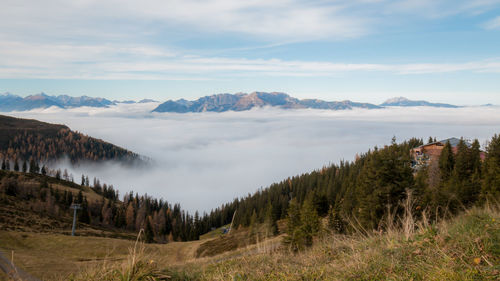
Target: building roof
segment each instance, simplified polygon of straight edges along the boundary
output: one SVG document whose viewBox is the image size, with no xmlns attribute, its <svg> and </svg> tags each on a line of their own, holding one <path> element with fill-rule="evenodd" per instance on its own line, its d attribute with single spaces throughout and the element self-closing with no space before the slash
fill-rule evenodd
<svg viewBox="0 0 500 281">
<path fill-rule="evenodd" d="M 444 145 L 448 142 L 449 142 L 452 147 L 455 147 L 459 144 L 460 140 L 460 139 L 453 137 L 451 138 L 446 139 L 439 141 L 439 142 Z M 468 147 L 470 145 L 466 140 L 465 142 Z"/>
<path fill-rule="evenodd" d="M 418 148 L 423 147 L 436 144 L 440 144 L 444 145 L 448 142 L 450 143 L 451 147 L 455 147 L 459 144 L 460 140 L 460 139 L 453 137 L 451 138 L 450 138 L 434 142 L 426 144 L 419 146 L 420 147 Z M 469 147 L 471 147 L 471 143 L 466 140 L 464 140 L 466 145 Z"/>
</svg>

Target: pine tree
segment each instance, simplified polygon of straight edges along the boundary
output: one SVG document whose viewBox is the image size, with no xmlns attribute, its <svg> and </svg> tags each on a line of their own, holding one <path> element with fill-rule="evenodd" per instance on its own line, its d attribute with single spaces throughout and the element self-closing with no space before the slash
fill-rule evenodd
<svg viewBox="0 0 500 281">
<path fill-rule="evenodd" d="M 125 216 L 123 207 L 119 207 L 115 213 L 114 222 L 115 227 L 122 228 L 126 226 L 127 224 Z"/>
<path fill-rule="evenodd" d="M 482 185 L 480 197 L 484 201 L 492 199 L 497 200 L 500 198 L 500 135 L 495 135 L 488 144 L 487 149 L 487 153 L 486 157 L 484 161 L 483 170 L 482 174 L 484 179 Z"/>
<path fill-rule="evenodd" d="M 21 161 L 23 162 L 22 167 L 22 172 L 26 173 L 28 168 L 26 161 Z"/>
<path fill-rule="evenodd" d="M 445 182 L 443 179 L 443 189 L 446 193 L 447 207 L 451 212 L 456 212 L 461 205 L 463 194 L 468 176 L 468 155 L 467 147 L 462 138 L 457 146 L 456 154 L 454 156 L 454 163 L 453 170 Z"/>
<path fill-rule="evenodd" d="M 451 177 L 454 167 L 454 158 L 452 149 L 451 145 L 448 141 L 443 148 L 439 159 L 439 166 L 441 174 L 441 180 L 443 181 L 447 181 Z"/>
<path fill-rule="evenodd" d="M 345 232 L 345 230 L 344 223 L 339 214 L 338 210 L 337 210 L 332 206 L 330 206 L 330 208 L 328 212 L 328 219 L 327 217 L 328 223 L 328 228 L 333 232 L 341 234 Z"/>
<path fill-rule="evenodd" d="M 125 216 L 126 224 L 128 229 L 131 230 L 135 229 L 135 216 L 134 205 L 132 201 L 130 201 L 127 207 Z"/>
<path fill-rule="evenodd" d="M 74 203 L 81 204 L 83 203 L 83 195 L 82 191 L 79 191 L 78 195 L 77 196 L 76 202 Z"/>
<path fill-rule="evenodd" d="M 250 219 L 250 231 L 251 235 L 255 235 L 257 232 L 257 214 L 254 208 L 252 214 L 252 215 Z"/>
<path fill-rule="evenodd" d="M 277 234 L 278 232 L 278 230 L 276 220 L 273 214 L 273 208 L 271 202 L 269 201 L 267 205 L 264 222 L 265 223 L 266 231 L 266 235 L 273 236 Z"/>
<path fill-rule="evenodd" d="M 146 224 L 144 232 L 145 236 L 145 242 L 148 243 L 153 243 L 154 241 L 154 233 L 150 222 L 151 218 L 149 215 L 146 219 Z"/>
<path fill-rule="evenodd" d="M 83 198 L 83 201 L 81 205 L 81 209 L 79 213 L 79 221 L 83 223 L 90 224 L 90 217 L 88 207 L 88 203 L 86 198 Z"/>
<path fill-rule="evenodd" d="M 302 221 L 301 223 L 300 207 L 297 202 L 296 198 L 293 198 L 289 204 L 287 222 L 287 235 L 284 240 L 286 244 L 288 244 L 291 250 L 296 251 L 303 249 L 305 245 L 304 241 L 304 237 L 303 233 L 301 229 Z"/>
<path fill-rule="evenodd" d="M 302 224 L 300 228 L 303 233 L 305 246 L 311 246 L 313 242 L 313 238 L 320 230 L 321 226 L 319 217 L 311 199 L 309 199 L 304 202 L 300 212 L 301 224 Z"/>
<path fill-rule="evenodd" d="M 33 158 L 30 161 L 30 173 L 37 173 L 39 172 L 38 169 L 37 165 Z"/>
<path fill-rule="evenodd" d="M 6 160 L 4 159 L 3 158 L 2 163 L 1 169 L 3 170 L 7 170 Z"/>
<path fill-rule="evenodd" d="M 17 158 L 15 161 L 14 159 L 14 171 L 18 172 L 19 170 L 19 166 Z"/>
</svg>

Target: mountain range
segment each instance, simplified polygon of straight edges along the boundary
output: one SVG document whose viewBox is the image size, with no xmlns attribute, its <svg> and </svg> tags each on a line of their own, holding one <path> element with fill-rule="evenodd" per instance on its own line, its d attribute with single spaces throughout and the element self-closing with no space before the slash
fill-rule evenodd
<svg viewBox="0 0 500 281">
<path fill-rule="evenodd" d="M 158 105 L 152 112 L 173 112 L 177 113 L 198 112 L 208 112 L 243 111 L 265 106 L 276 107 L 283 109 L 296 109 L 305 108 L 329 110 L 342 110 L 358 108 L 375 109 L 398 106 L 403 107 L 426 106 L 432 107 L 455 108 L 460 107 L 452 104 L 436 103 L 420 100 L 415 101 L 402 97 L 392 98 L 379 105 L 368 103 L 353 102 L 349 100 L 339 101 L 327 101 L 316 99 L 297 99 L 285 93 L 277 92 L 254 92 L 249 94 L 245 93 L 239 93 L 233 94 L 225 93 L 202 97 L 195 100 L 177 99 L 179 100 L 169 100 Z M 130 100 L 125 101 L 111 100 L 104 98 L 84 96 L 74 97 L 66 95 L 52 96 L 42 93 L 25 97 L 15 95 L 8 93 L 0 94 L 0 112 L 23 111 L 41 108 L 48 108 L 54 106 L 60 108 L 71 108 L 87 106 L 90 107 L 107 107 L 118 104 L 150 103 L 158 101 L 150 99 L 144 99 L 138 102 Z"/>
<path fill-rule="evenodd" d="M 61 108 L 70 108 L 86 106 L 91 107 L 107 107 L 121 103 L 136 103 L 135 101 L 111 101 L 104 98 L 84 96 L 74 97 L 66 95 L 52 96 L 43 93 L 22 97 L 8 93 L 0 94 L 0 111 L 4 112 L 17 111 L 23 111 L 41 108 L 48 108 L 53 106 Z M 145 99 L 138 102 L 139 103 L 154 102 L 153 100 Z"/>
<path fill-rule="evenodd" d="M 248 94 L 244 93 L 230 94 L 220 94 L 202 97 L 196 100 L 190 101 L 183 99 L 175 100 L 169 100 L 159 105 L 153 112 L 175 112 L 179 113 L 212 111 L 213 112 L 222 112 L 230 110 L 235 111 L 240 111 L 249 110 L 255 107 L 262 107 L 267 106 L 276 107 L 284 109 L 293 109 L 304 108 L 334 110 L 342 110 L 358 108 L 373 109 L 395 106 L 403 106 L 407 107 L 416 106 L 424 106 L 454 108 L 459 106 L 449 104 L 433 103 L 425 101 L 412 101 L 403 97 L 393 98 L 379 105 L 368 103 L 361 103 L 348 100 L 342 101 L 327 101 L 316 99 L 299 99 L 292 97 L 285 93 L 275 92 L 268 93 L 266 92 L 255 92 Z"/>
</svg>

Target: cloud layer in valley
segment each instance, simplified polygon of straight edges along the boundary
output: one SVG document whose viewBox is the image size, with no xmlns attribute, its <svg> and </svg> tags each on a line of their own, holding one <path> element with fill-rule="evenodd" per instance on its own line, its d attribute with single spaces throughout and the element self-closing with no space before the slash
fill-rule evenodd
<svg viewBox="0 0 500 281">
<path fill-rule="evenodd" d="M 281 110 L 266 108 L 241 112 L 176 114 L 156 114 L 148 113 L 156 104 L 140 104 L 132 105 L 122 104 L 114 107 L 97 109 L 81 108 L 66 110 L 52 108 L 26 112 L 8 113 L 19 117 L 32 118 L 53 123 L 64 123 L 74 130 L 108 141 L 154 159 L 154 167 L 144 170 L 131 170 L 112 163 L 96 166 L 84 165 L 70 169 L 77 179 L 83 173 L 100 178 L 104 182 L 112 184 L 123 193 L 131 190 L 163 198 L 172 203 L 179 202 L 190 211 L 198 210 L 207 211 L 233 199 L 253 192 L 274 182 L 333 163 L 338 163 L 341 159 L 352 160 L 357 153 L 362 153 L 373 147 L 388 144 L 394 135 L 400 141 L 414 136 L 426 139 L 430 136 L 435 136 L 439 139 L 453 137 L 478 138 L 482 144 L 494 134 L 500 132 L 500 116 L 498 107 L 469 107 L 456 109 L 416 108 L 397 108 L 373 110 L 324 111 L 318 110 Z"/>
</svg>

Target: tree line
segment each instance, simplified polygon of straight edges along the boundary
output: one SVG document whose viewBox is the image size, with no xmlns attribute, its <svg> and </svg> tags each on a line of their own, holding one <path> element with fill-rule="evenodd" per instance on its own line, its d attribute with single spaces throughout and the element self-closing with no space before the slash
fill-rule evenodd
<svg viewBox="0 0 500 281">
<path fill-rule="evenodd" d="M 96 180 L 93 186 L 80 185 L 61 179 L 40 175 L 34 176 L 39 182 L 39 186 L 34 186 L 30 180 L 33 176 L 27 177 L 31 174 L 16 173 L 2 170 L 0 174 L 0 194 L 13 197 L 31 205 L 33 209 L 41 214 L 55 217 L 68 216 L 72 215 L 70 208 L 72 204 L 80 204 L 81 208 L 78 212 L 78 222 L 104 228 L 133 232 L 137 232 L 141 229 L 145 230 L 146 242 L 154 242 L 163 243 L 171 241 L 186 241 L 199 239 L 199 235 L 203 234 L 211 229 L 206 220 L 202 219 L 197 212 L 193 215 L 181 208 L 180 204 L 170 204 L 166 201 L 153 198 L 147 195 L 142 195 L 127 193 L 123 196 L 123 200 L 119 200 L 118 193 L 111 185 L 101 184 Z M 102 196 L 92 200 L 87 197 L 88 191 L 85 191 L 86 186 Z M 63 190 L 54 186 L 54 184 L 68 186 L 74 190 L 67 189 Z M 87 177 L 83 177 L 87 183 Z"/>
<path fill-rule="evenodd" d="M 141 158 L 137 154 L 104 141 L 75 132 L 67 128 L 59 129 L 56 134 L 44 135 L 40 134 L 35 131 L 23 131 L 16 134 L 9 138 L 7 145 L 0 147 L 0 158 L 9 159 L 15 163 L 22 161 L 34 161 L 38 163 L 49 162 L 67 157 L 73 163 L 84 161 L 116 160 L 126 163 L 131 163 Z"/>
</svg>

